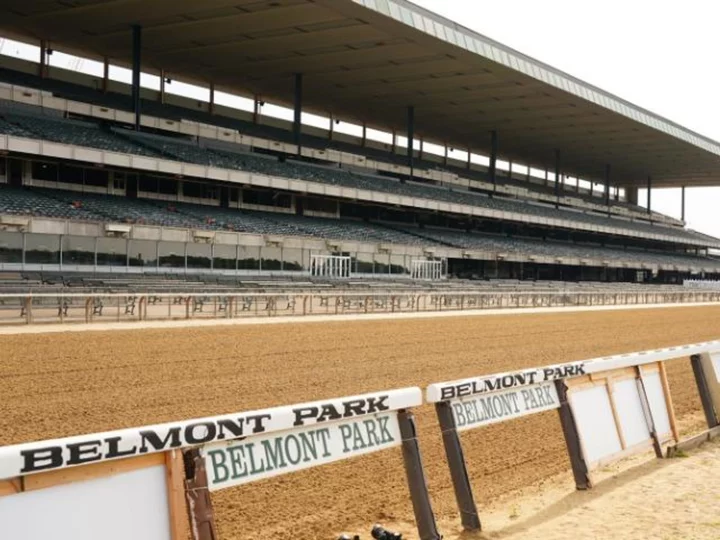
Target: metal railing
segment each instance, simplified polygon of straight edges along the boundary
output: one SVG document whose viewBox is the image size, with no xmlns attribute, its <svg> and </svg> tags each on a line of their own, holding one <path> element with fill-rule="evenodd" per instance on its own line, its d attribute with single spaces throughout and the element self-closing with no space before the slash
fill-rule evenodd
<svg viewBox="0 0 720 540">
<path fill-rule="evenodd" d="M 78 293 L 0 294 L 0 325 L 23 324 L 72 323 L 238 318 L 356 314 L 428 312 L 546 307 L 671 304 L 720 302 L 720 291 L 709 290 L 665 291 L 526 291 L 416 291 L 352 292 L 342 291 L 322 292 L 244 293 L 240 292 L 182 293 Z"/>
</svg>

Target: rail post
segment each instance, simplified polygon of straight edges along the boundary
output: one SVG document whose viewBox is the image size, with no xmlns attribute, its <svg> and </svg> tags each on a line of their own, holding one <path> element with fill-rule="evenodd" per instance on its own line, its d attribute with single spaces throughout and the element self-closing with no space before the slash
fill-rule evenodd
<svg viewBox="0 0 720 540">
<path fill-rule="evenodd" d="M 461 444 L 457 430 L 450 403 L 446 402 L 436 402 L 435 407 L 442 434 L 443 443 L 450 471 L 457 503 L 461 516 L 461 521 L 464 529 L 470 531 L 481 530 L 481 523 L 474 499 Z"/>
<path fill-rule="evenodd" d="M 204 460 L 200 454 L 199 449 L 195 448 L 184 452 L 183 456 L 185 463 L 186 478 L 185 482 L 186 488 L 186 497 L 190 511 L 190 517 L 193 540 L 217 540 L 218 536 L 214 518 L 214 511 L 208 487 L 207 473 Z"/>
<path fill-rule="evenodd" d="M 703 355 L 698 354 L 691 356 L 691 363 L 702 405 L 708 428 L 710 429 L 720 425 L 714 405 L 709 383 L 707 379 L 708 374 L 705 368 L 709 363 L 703 361 Z"/>
<path fill-rule="evenodd" d="M 585 490 L 591 487 L 588 468 L 582 454 L 579 434 L 571 408 L 568 400 L 567 387 L 562 379 L 554 381 L 560 404 L 558 411 L 563 432 L 577 490 Z"/>
<path fill-rule="evenodd" d="M 441 540 L 442 538 L 438 531 L 429 496 L 416 430 L 413 414 L 406 410 L 400 410 L 397 415 L 402 442 L 402 454 L 416 523 L 420 540 Z"/>
</svg>

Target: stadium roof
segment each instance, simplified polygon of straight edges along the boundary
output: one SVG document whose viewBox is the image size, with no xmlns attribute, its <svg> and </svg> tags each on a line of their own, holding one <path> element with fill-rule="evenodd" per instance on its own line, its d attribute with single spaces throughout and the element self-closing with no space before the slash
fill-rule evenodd
<svg viewBox="0 0 720 540">
<path fill-rule="evenodd" d="M 215 83 L 215 89 L 260 96 L 270 101 L 291 105 L 293 98 L 293 73 L 304 73 L 304 110 L 404 132 L 408 105 L 415 106 L 416 136 L 432 142 L 489 154 L 491 129 L 499 132 L 501 158 L 552 169 L 555 149 L 561 149 L 564 173 L 591 179 L 603 178 L 606 164 L 611 164 L 613 184 L 643 186 L 651 175 L 655 186 L 720 185 L 720 144 L 404 0 L 99 0 L 3 0 L 0 4 L 0 31 L 9 38 L 46 40 L 54 47 L 93 58 L 110 57 L 114 62 L 128 64 L 132 57 L 130 24 L 143 26 L 143 70 L 164 69 L 178 79 Z"/>
</svg>

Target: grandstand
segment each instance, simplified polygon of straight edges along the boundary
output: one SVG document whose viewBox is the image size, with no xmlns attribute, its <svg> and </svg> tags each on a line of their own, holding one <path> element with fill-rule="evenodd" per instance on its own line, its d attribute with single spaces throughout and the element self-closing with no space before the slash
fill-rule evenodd
<svg viewBox="0 0 720 540">
<path fill-rule="evenodd" d="M 409 280 L 419 261 L 443 262 L 435 277 L 480 280 L 680 284 L 686 279 L 719 279 L 720 263 L 711 250 L 720 248 L 720 240 L 686 228 L 684 222 L 638 205 L 638 187 L 657 188 L 720 184 L 720 145 L 402 0 L 273 1 L 237 1 L 234 8 L 202 9 L 191 2 L 176 2 L 146 14 L 130 7 L 113 6 L 112 24 L 105 16 L 106 3 L 11 2 L 0 7 L 0 33 L 39 46 L 37 62 L 0 56 L 0 272 L 34 281 L 85 282 L 129 273 L 187 275 L 190 283 L 228 278 L 227 284 L 274 276 L 303 281 L 310 277 L 313 257 L 350 257 L 350 272 L 335 277 Z M 103 77 L 50 65 L 48 59 L 54 49 L 103 62 Z M 206 85 L 210 99 L 201 101 L 165 92 L 172 79 Z M 214 100 L 220 91 L 253 99 L 254 109 L 242 110 Z M 292 107 L 294 121 L 288 121 L 261 114 L 265 102 Z M 109 78 L 109 61 L 133 67 L 132 85 Z M 159 75 L 160 90 L 140 87 L 140 73 Z M 302 124 L 304 112 L 327 118 L 326 129 Z M 339 121 L 356 126 L 358 136 L 334 130 Z M 368 136 L 369 130 L 389 134 L 391 143 Z"/>
</svg>

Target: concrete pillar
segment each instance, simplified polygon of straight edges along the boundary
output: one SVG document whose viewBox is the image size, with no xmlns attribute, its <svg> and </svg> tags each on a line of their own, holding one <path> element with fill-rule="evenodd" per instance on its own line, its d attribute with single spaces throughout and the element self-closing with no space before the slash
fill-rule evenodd
<svg viewBox="0 0 720 540">
<path fill-rule="evenodd" d="M 301 152 L 301 143 L 302 125 L 301 120 L 303 100 L 303 75 L 300 73 L 296 73 L 294 79 L 294 119 L 293 126 L 294 144 L 297 145 L 297 150 L 298 156 Z"/>
<path fill-rule="evenodd" d="M 135 116 L 135 129 L 139 131 L 141 120 L 141 107 L 140 90 L 141 68 L 142 27 L 138 25 L 132 25 L 132 109 Z"/>
</svg>

